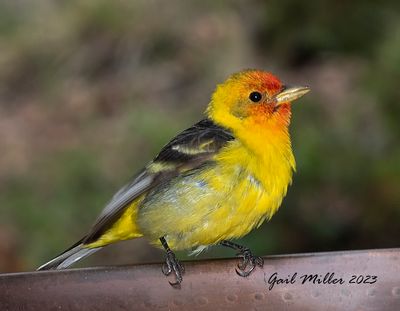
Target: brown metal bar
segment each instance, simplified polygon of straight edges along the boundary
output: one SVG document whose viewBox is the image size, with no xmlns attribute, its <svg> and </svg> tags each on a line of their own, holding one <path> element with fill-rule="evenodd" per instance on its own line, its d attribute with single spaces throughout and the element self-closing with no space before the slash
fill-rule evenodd
<svg viewBox="0 0 400 311">
<path fill-rule="evenodd" d="M 274 256 L 265 257 L 265 264 L 263 269 L 257 267 L 249 278 L 242 278 L 235 273 L 237 259 L 185 262 L 186 272 L 180 289 L 172 288 L 160 270 L 159 264 L 96 268 L 41 272 L 8 274 L 0 275 L 0 310 L 234 310 L 400 310 L 400 249 L 374 250 Z M 269 290 L 275 274 L 287 280 L 282 284 L 276 284 Z M 304 276 L 311 275 L 312 279 L 302 284 Z M 352 279 L 355 284 L 349 284 Z"/>
</svg>

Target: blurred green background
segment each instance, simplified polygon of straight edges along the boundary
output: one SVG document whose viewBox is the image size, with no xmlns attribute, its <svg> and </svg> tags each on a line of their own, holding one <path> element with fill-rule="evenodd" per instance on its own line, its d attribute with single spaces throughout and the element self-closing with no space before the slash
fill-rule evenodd
<svg viewBox="0 0 400 311">
<path fill-rule="evenodd" d="M 287 83 L 311 85 L 312 92 L 294 105 L 291 130 L 298 169 L 282 207 L 273 219 L 240 241 L 261 254 L 271 254 L 400 246 L 400 1 L 299 1 L 291 0 L 269 1 L 76 1 L 3 1 L 0 8 L 0 271 L 20 271 L 33 269 L 68 247 L 84 234 L 113 193 L 154 156 L 167 140 L 201 118 L 214 87 L 232 73 L 247 68 L 258 68 L 271 71 Z M 163 260 L 162 253 L 142 239 L 115 244 L 87 260 L 81 265 L 118 264 Z M 201 257 L 234 256 L 231 251 L 216 247 Z"/>
</svg>

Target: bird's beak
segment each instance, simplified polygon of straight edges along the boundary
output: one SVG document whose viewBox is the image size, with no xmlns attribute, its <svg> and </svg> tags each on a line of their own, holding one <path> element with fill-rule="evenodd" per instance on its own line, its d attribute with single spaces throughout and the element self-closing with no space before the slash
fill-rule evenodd
<svg viewBox="0 0 400 311">
<path fill-rule="evenodd" d="M 306 86 L 286 86 L 281 92 L 277 94 L 275 98 L 276 100 L 276 106 L 278 106 L 282 104 L 283 103 L 291 102 L 301 97 L 310 91 L 310 88 Z"/>
</svg>

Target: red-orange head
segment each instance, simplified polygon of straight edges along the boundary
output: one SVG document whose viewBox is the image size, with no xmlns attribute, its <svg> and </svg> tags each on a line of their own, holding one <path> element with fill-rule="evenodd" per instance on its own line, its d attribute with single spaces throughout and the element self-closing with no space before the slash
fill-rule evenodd
<svg viewBox="0 0 400 311">
<path fill-rule="evenodd" d="M 237 130 L 246 127 L 258 125 L 265 127 L 271 126 L 276 127 L 288 127 L 290 120 L 290 102 L 304 95 L 309 91 L 309 87 L 290 87 L 281 82 L 278 78 L 268 72 L 257 70 L 246 70 L 232 75 L 223 83 L 217 86 L 207 110 L 207 115 L 217 123 L 233 130 Z"/>
</svg>

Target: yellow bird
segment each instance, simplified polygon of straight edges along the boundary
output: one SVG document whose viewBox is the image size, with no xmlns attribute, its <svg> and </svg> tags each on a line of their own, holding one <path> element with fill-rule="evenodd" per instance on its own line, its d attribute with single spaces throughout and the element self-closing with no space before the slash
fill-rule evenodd
<svg viewBox="0 0 400 311">
<path fill-rule="evenodd" d="M 220 244 L 237 250 L 243 259 L 236 270 L 240 276 L 248 276 L 256 266 L 263 266 L 263 258 L 254 256 L 249 249 L 230 241 L 241 237 L 260 225 L 263 221 L 272 217 L 279 207 L 292 179 L 292 173 L 296 167 L 288 129 L 291 115 L 291 102 L 307 93 L 309 87 L 288 87 L 271 73 L 257 70 L 247 70 L 232 75 L 222 84 L 218 85 L 207 108 L 205 118 L 179 134 L 163 147 L 159 154 L 129 183 L 119 190 L 105 207 L 95 223 L 85 236 L 68 250 L 42 266 L 38 270 L 66 268 L 81 259 L 114 242 L 145 236 L 154 245 L 165 249 L 167 258 L 161 269 L 166 276 L 174 272 L 176 280 L 172 285 L 181 284 L 184 268 L 172 251 L 192 249 L 194 253 L 199 252 L 211 245 Z"/>
</svg>

